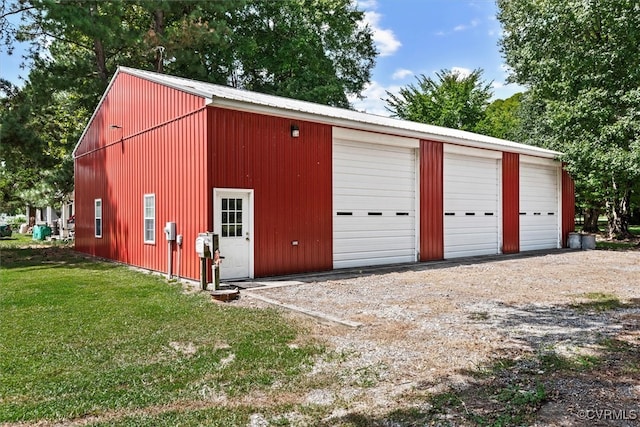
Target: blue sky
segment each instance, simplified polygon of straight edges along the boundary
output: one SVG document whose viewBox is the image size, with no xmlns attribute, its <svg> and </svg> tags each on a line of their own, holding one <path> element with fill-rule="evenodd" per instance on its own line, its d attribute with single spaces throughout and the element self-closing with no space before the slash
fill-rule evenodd
<svg viewBox="0 0 640 427">
<path fill-rule="evenodd" d="M 370 84 L 363 93 L 364 100 L 350 99 L 356 109 L 379 115 L 389 115 L 381 98 L 387 98 L 386 90 L 395 93 L 402 87 L 417 82 L 415 77 L 422 74 L 434 78 L 434 73 L 442 69 L 458 70 L 463 74 L 482 67 L 485 80 L 493 83 L 494 98 L 506 98 L 524 89 L 514 84 L 505 84 L 508 74 L 498 44 L 502 28 L 496 18 L 497 9 L 494 0 L 357 0 L 359 8 L 366 12 L 366 20 L 374 31 L 374 37 L 379 53 Z"/>
<path fill-rule="evenodd" d="M 498 46 L 501 28 L 495 17 L 497 11 L 494 0 L 356 0 L 360 9 L 366 11 L 366 20 L 374 31 L 374 37 L 379 53 L 370 83 L 362 94 L 365 100 L 351 99 L 352 104 L 358 110 L 381 115 L 389 115 L 385 108 L 386 91 L 396 92 L 402 87 L 416 82 L 415 76 L 422 74 L 433 77 L 435 72 L 441 69 L 456 69 L 463 73 L 482 67 L 487 82 L 493 81 L 494 98 L 506 98 L 524 89 L 516 85 L 505 83 L 508 73 Z M 0 49 L 0 76 L 19 84 L 18 75 L 26 76 L 28 71 L 19 69 L 21 61 L 19 52 L 11 56 L 6 56 L 6 50 L 3 45 Z"/>
</svg>

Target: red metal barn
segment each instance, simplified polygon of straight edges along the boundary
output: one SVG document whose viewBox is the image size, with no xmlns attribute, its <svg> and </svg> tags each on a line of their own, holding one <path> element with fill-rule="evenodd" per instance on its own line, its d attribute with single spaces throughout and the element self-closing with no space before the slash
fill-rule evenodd
<svg viewBox="0 0 640 427">
<path fill-rule="evenodd" d="M 351 111 L 128 68 L 119 67 L 75 149 L 76 250 L 151 270 L 166 272 L 171 264 L 173 274 L 192 279 L 199 278 L 199 260 L 194 248 L 198 232 L 213 231 L 219 235 L 221 252 L 226 257 L 221 270 L 222 279 L 241 279 L 361 266 L 434 260 L 475 255 L 507 253 L 564 246 L 568 232 L 573 230 L 573 183 L 555 159 L 559 153 L 476 134 Z M 168 243 L 163 230 L 166 222 L 174 222 L 184 244 Z"/>
</svg>

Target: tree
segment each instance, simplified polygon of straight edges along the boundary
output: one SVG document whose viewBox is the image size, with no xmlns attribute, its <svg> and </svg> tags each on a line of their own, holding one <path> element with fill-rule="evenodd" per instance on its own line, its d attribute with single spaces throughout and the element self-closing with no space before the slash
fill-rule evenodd
<svg viewBox="0 0 640 427">
<path fill-rule="evenodd" d="M 335 106 L 348 107 L 347 95 L 360 93 L 369 80 L 376 53 L 370 28 L 363 25 L 364 14 L 356 9 L 351 0 L 288 0 L 284 1 L 256 0 L 243 9 L 234 28 L 231 46 L 237 66 L 233 67 L 232 85 L 256 91 L 322 103 Z"/>
<path fill-rule="evenodd" d="M 575 181 L 583 202 L 602 201 L 607 214 L 610 237 L 627 236 L 633 191 L 638 191 L 637 183 L 640 177 L 640 52 L 637 48 L 640 42 L 640 15 L 636 1 L 631 0 L 563 1 L 498 0 L 498 18 L 505 29 L 501 44 L 507 63 L 513 70 L 511 80 L 529 87 L 535 113 L 528 116 L 533 130 L 527 142 L 564 152 L 562 158 Z"/>
<path fill-rule="evenodd" d="M 1 180 L 0 189 L 3 207 L 12 211 L 18 203 L 24 207 L 24 203 L 40 207 L 56 204 L 73 189 L 73 164 L 70 153 L 82 130 L 88 111 L 78 108 L 77 101 L 72 95 L 62 92 L 47 95 L 42 89 L 38 89 L 30 81 L 21 91 L 11 85 L 5 86 L 5 97 L 0 99 L 0 138 Z"/>
<path fill-rule="evenodd" d="M 486 135 L 508 140 L 518 140 L 518 130 L 521 126 L 520 121 L 520 107 L 523 93 L 517 93 L 506 99 L 496 99 L 488 105 L 484 112 L 484 116 L 477 124 L 474 129 L 475 132 Z"/>
<path fill-rule="evenodd" d="M 85 125 L 118 65 L 135 67 L 200 80 L 348 108 L 348 95 L 359 95 L 369 79 L 376 53 L 370 28 L 363 23 L 364 15 L 348 0 L 241 0 L 207 1 L 136 0 L 131 2 L 91 0 L 22 0 L 0 8 L 0 39 L 9 44 L 14 40 L 33 42 L 30 58 L 33 64 L 26 87 L 1 100 L 7 105 L 6 114 L 0 114 L 2 145 L 7 144 L 7 149 L 0 151 L 0 161 L 5 162 L 5 156 L 25 153 L 19 147 L 30 147 L 30 153 L 47 161 L 29 163 L 8 161 L 2 171 L 2 183 L 12 181 L 5 176 L 23 176 L 21 187 L 35 189 L 35 182 L 67 189 L 72 185 L 72 166 L 71 151 L 81 128 Z M 23 23 L 18 29 L 4 24 L 3 18 L 13 14 L 22 14 Z M 55 194 L 54 188 L 43 185 L 36 197 Z M 18 190 L 4 185 L 5 192 Z M 33 117 L 46 118 L 46 123 Z"/>
<path fill-rule="evenodd" d="M 417 78 L 418 84 L 402 88 L 398 95 L 388 92 L 387 109 L 396 117 L 408 120 L 464 130 L 473 131 L 478 124 L 484 117 L 484 112 L 492 95 L 491 83 L 487 83 L 482 80 L 482 69 L 477 69 L 465 77 L 457 71 L 443 69 L 436 73 L 436 79 L 422 75 Z"/>
</svg>

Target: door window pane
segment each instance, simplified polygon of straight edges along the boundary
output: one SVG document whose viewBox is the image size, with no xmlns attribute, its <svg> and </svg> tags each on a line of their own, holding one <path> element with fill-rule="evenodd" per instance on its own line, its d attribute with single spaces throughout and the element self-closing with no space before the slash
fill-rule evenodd
<svg viewBox="0 0 640 427">
<path fill-rule="evenodd" d="M 242 199 L 228 198 L 222 198 L 222 237 L 241 237 L 243 232 L 242 227 L 242 219 L 243 215 L 242 210 Z"/>
</svg>

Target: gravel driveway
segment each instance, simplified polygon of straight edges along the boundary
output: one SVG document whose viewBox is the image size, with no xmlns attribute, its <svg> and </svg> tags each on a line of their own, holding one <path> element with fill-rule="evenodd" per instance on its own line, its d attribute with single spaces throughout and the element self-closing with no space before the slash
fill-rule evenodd
<svg viewBox="0 0 640 427">
<path fill-rule="evenodd" d="M 244 291 L 238 304 L 246 306 L 266 306 L 265 299 L 361 325 L 352 327 L 292 314 L 299 321 L 308 324 L 312 335 L 335 351 L 332 357 L 317 362 L 310 375 L 333 375 L 333 386 L 312 390 L 306 398 L 308 402 L 335 407 L 332 420 L 343 419 L 351 414 L 382 414 L 406 405 L 420 405 L 420 396 L 467 389 L 473 384 L 477 373 L 497 360 L 506 358 L 517 363 L 548 352 L 568 360 L 596 360 L 608 340 L 623 340 L 637 350 L 640 345 L 640 250 L 622 251 L 561 251 L 545 255 L 424 269 L 427 265 L 417 266 L 417 271 L 392 272 L 345 279 L 330 279 L 311 283 L 295 282 L 288 286 L 256 288 Z M 622 371 L 628 378 L 609 378 L 609 386 L 603 386 L 592 370 L 588 379 L 573 375 L 569 378 L 561 372 L 554 376 L 546 374 L 539 365 L 535 375 L 546 382 L 548 397 L 535 415 L 539 425 L 582 425 L 577 420 L 589 410 L 601 408 L 619 408 L 637 416 L 636 420 L 627 419 L 601 425 L 640 425 L 640 371 L 636 368 Z M 458 413 L 440 414 L 455 426 L 469 420 Z M 591 418 L 583 425 L 599 425 Z M 614 304 L 596 305 L 594 301 Z M 473 405 L 472 398 L 465 405 Z"/>
</svg>

